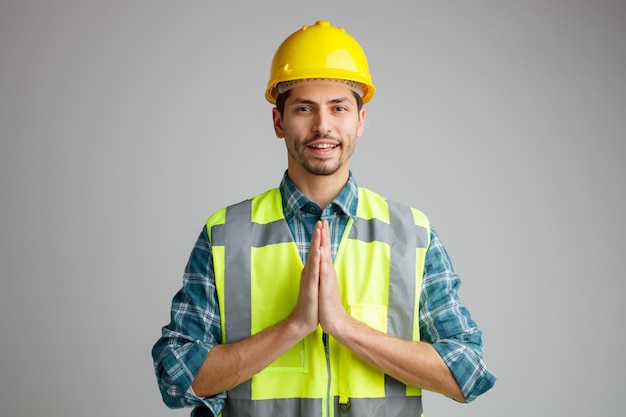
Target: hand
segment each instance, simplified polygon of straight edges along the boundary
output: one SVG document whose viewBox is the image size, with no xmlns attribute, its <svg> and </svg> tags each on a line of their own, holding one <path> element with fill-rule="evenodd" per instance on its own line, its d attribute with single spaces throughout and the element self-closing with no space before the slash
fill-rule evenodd
<svg viewBox="0 0 626 417">
<path fill-rule="evenodd" d="M 308 334 L 312 332 L 316 329 L 319 322 L 319 316 L 318 312 L 320 265 L 321 253 L 321 227 L 316 227 L 314 230 L 307 260 L 301 273 L 299 293 L 297 302 L 289 318 L 297 321 Z"/>
<path fill-rule="evenodd" d="M 326 333 L 335 336 L 339 330 L 341 323 L 349 317 L 342 303 L 338 285 L 337 275 L 333 265 L 330 232 L 327 220 L 321 222 L 317 222 L 315 231 L 320 230 L 321 238 L 319 272 L 319 320 L 322 327 Z"/>
</svg>

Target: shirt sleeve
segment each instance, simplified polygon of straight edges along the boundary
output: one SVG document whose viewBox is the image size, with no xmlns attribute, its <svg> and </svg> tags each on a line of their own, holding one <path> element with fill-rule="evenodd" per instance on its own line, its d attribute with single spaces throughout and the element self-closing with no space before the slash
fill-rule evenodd
<svg viewBox="0 0 626 417">
<path fill-rule="evenodd" d="M 483 360 L 483 354 L 482 333 L 472 319 L 468 310 L 459 300 L 458 291 L 461 282 L 460 278 L 454 270 L 450 259 L 435 230 L 431 228 L 431 242 L 426 255 L 424 277 L 420 303 L 420 332 L 422 340 L 432 344 L 441 356 L 451 371 L 464 395 L 467 402 L 471 402 L 477 397 L 488 390 L 495 384 L 496 378 L 487 368 Z"/>
<path fill-rule="evenodd" d="M 220 318 L 216 292 L 210 243 L 205 225 L 195 244 L 184 272 L 182 289 L 172 299 L 170 323 L 162 328 L 161 336 L 152 349 L 152 355 L 159 388 L 165 404 L 171 408 L 194 407 L 207 407 L 216 417 L 222 410 L 226 396 L 224 392 L 211 397 L 203 398 L 197 397 L 191 389 L 191 384 L 212 347 L 221 342 Z"/>
</svg>

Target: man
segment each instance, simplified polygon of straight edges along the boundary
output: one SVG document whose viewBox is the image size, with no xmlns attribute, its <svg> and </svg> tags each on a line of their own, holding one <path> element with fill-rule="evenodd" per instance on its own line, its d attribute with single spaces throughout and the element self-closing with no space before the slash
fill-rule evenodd
<svg viewBox="0 0 626 417">
<path fill-rule="evenodd" d="M 359 44 L 343 30 L 321 20 L 292 34 L 281 44 L 274 57 L 266 98 L 274 107 L 273 122 L 276 135 L 284 139 L 287 150 L 287 170 L 279 187 L 215 213 L 209 218 L 193 250 L 185 272 L 183 288 L 173 297 L 172 317 L 152 351 L 159 384 L 165 403 L 171 407 L 194 406 L 193 416 L 338 416 L 422 416 L 421 389 L 436 391 L 461 402 L 469 402 L 493 386 L 495 377 L 482 362 L 482 335 L 455 292 L 460 282 L 438 237 L 425 216 L 416 209 L 388 201 L 371 191 L 357 186 L 349 167 L 350 157 L 363 130 L 366 111 L 363 105 L 375 95 L 366 58 Z"/>
</svg>

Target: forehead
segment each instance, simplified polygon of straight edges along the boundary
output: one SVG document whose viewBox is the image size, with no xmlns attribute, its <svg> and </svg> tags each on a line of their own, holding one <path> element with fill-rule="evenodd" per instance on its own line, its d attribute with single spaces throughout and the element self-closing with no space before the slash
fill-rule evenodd
<svg viewBox="0 0 626 417">
<path fill-rule="evenodd" d="M 353 92 L 350 88 L 337 84 L 338 85 L 318 84 L 308 84 L 295 87 L 291 90 L 287 103 L 299 101 L 306 101 L 320 103 L 343 101 L 349 102 L 356 105 L 356 99 Z"/>
</svg>

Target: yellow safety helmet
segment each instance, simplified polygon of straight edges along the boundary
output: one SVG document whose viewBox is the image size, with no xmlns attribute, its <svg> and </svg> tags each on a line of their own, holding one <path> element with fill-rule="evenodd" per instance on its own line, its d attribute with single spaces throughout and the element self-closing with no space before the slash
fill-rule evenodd
<svg viewBox="0 0 626 417">
<path fill-rule="evenodd" d="M 278 84 L 287 81 L 311 79 L 333 79 L 351 81 L 361 85 L 363 92 L 362 97 L 363 103 L 367 103 L 373 96 L 376 90 L 372 83 L 367 60 L 365 53 L 355 39 L 342 28 L 332 26 L 328 21 L 317 21 L 313 26 L 304 26 L 284 40 L 277 50 L 273 58 L 271 66 L 270 77 L 265 94 L 267 101 L 275 105 L 278 94 Z"/>
</svg>

